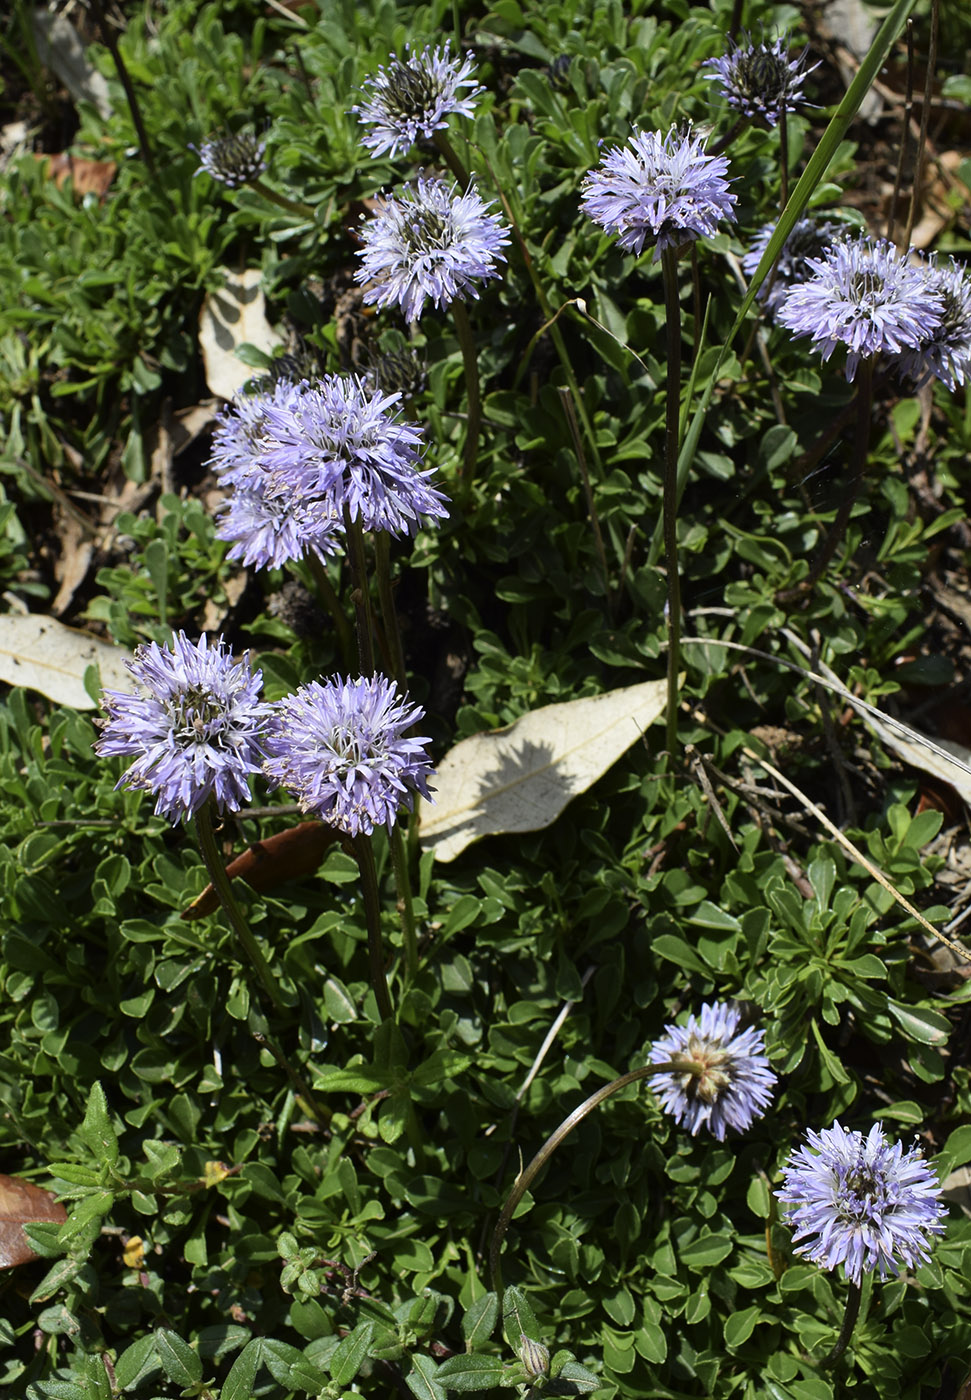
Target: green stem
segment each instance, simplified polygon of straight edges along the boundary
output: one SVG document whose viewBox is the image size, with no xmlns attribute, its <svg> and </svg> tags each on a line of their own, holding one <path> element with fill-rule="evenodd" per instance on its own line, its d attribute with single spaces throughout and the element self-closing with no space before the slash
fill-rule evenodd
<svg viewBox="0 0 971 1400">
<path fill-rule="evenodd" d="M 313 220 L 315 216 L 314 209 L 305 203 L 291 200 L 275 191 L 260 179 L 255 177 L 247 181 L 249 187 L 270 202 L 289 213 Z"/>
<path fill-rule="evenodd" d="M 835 1365 L 845 1351 L 852 1335 L 859 1313 L 862 1294 L 861 1283 L 850 1282 L 842 1326 L 835 1345 L 828 1355 L 819 1363 L 821 1369 L 828 1369 Z"/>
<path fill-rule="evenodd" d="M 90 6 L 103 41 L 111 54 L 113 62 L 124 90 L 129 109 L 138 138 L 142 158 L 153 180 L 157 181 L 158 177 L 152 149 L 131 78 L 120 52 L 113 29 L 106 21 L 101 0 L 90 0 Z"/>
<path fill-rule="evenodd" d="M 457 297 L 451 303 L 452 311 L 462 355 L 468 401 L 467 429 L 464 450 L 462 471 L 464 491 L 468 492 L 471 486 L 477 460 L 481 418 L 481 399 L 477 352 L 465 304 Z"/>
<path fill-rule="evenodd" d="M 402 923 L 405 957 L 406 987 L 412 985 L 417 977 L 418 967 L 418 957 L 417 936 L 410 877 L 404 838 L 400 822 L 396 822 L 392 829 L 390 839 L 392 860 L 397 890 L 397 906 Z"/>
<path fill-rule="evenodd" d="M 352 521 L 348 508 L 344 508 L 345 532 L 348 544 L 348 557 L 352 579 L 352 599 L 354 604 L 359 658 L 362 676 L 370 677 L 375 673 L 374 654 L 374 632 L 371 611 L 363 527 L 359 516 Z"/>
<path fill-rule="evenodd" d="M 663 534 L 668 596 L 668 645 L 666 742 L 669 768 L 674 765 L 677 754 L 678 710 L 678 683 L 680 663 L 681 603 L 677 535 L 679 431 L 680 426 L 681 354 L 681 330 L 676 251 L 668 246 L 662 253 L 662 270 L 664 287 L 668 344 L 666 386 L 665 446 L 662 507 Z"/>
<path fill-rule="evenodd" d="M 361 876 L 361 886 L 366 918 L 371 985 L 375 995 L 382 1022 L 394 1016 L 385 972 L 380 920 L 381 908 L 371 836 L 360 834 L 350 839 Z"/>
<path fill-rule="evenodd" d="M 276 982 L 232 890 L 231 883 L 217 849 L 212 823 L 210 806 L 207 802 L 195 815 L 194 822 L 201 852 L 211 883 L 223 907 L 240 946 L 268 996 L 275 1010 L 279 1012 L 284 1009 Z"/>
<path fill-rule="evenodd" d="M 390 559 L 390 536 L 387 531 L 376 531 L 373 537 L 375 557 L 375 574 L 384 632 L 390 657 L 393 676 L 401 693 L 406 690 L 407 680 L 402 641 L 394 600 Z"/>
<path fill-rule="evenodd" d="M 353 640 L 350 626 L 341 606 L 340 602 L 327 573 L 325 564 L 316 550 L 310 548 L 304 556 L 313 577 L 319 600 L 325 608 L 334 624 L 340 653 L 345 669 L 353 665 Z"/>
<path fill-rule="evenodd" d="M 467 169 L 456 153 L 444 130 L 436 130 L 433 136 L 434 144 L 442 156 L 463 192 L 467 190 L 470 183 L 470 175 Z"/>
<path fill-rule="evenodd" d="M 700 1073 L 701 1068 L 692 1061 L 683 1061 L 679 1059 L 642 1066 L 623 1075 L 597 1090 L 571 1112 L 548 1138 L 516 1180 L 497 1221 L 490 1246 L 489 1263 L 493 1291 L 498 1293 L 500 1301 L 500 1316 L 503 1290 L 500 1253 L 504 1236 L 520 1202 L 539 1172 L 562 1142 L 591 1112 L 616 1093 L 646 1077 L 671 1071 Z"/>
<path fill-rule="evenodd" d="M 860 362 L 856 406 L 856 428 L 850 464 L 849 480 L 845 485 L 838 510 L 828 534 L 814 561 L 804 587 L 811 588 L 821 577 L 834 555 L 845 534 L 865 470 L 869 448 L 872 415 L 873 359 L 868 357 Z"/>
</svg>

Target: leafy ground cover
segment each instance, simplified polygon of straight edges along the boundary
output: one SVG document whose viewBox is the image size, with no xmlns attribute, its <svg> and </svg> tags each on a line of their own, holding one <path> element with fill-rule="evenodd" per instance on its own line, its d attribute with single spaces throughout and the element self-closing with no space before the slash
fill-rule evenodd
<svg viewBox="0 0 971 1400">
<path fill-rule="evenodd" d="M 259 703 L 291 705 L 269 769 L 218 814 L 162 779 L 166 802 L 122 783 L 143 711 L 96 705 L 103 678 L 87 670 L 88 701 L 12 684 L 0 704 L 2 1168 L 61 1200 L 67 1217 L 27 1225 L 32 1255 L 0 1273 L 0 1386 L 32 1400 L 489 1393 L 820 1400 L 850 1392 L 928 1399 L 965 1395 L 971 1335 L 971 1073 L 967 977 L 968 599 L 971 296 L 960 320 L 969 215 L 968 18 L 899 2 L 850 63 L 819 17 L 785 5 L 581 4 L 171 3 L 73 15 L 83 83 L 62 67 L 67 47 L 18 0 L 2 32 L 0 224 L 0 586 L 7 611 L 82 628 L 118 648 L 218 645 L 262 673 Z M 368 651 L 418 707 L 435 802 L 386 824 L 370 775 L 351 817 L 322 781 L 297 694 L 330 744 L 343 723 L 309 685 L 370 670 Z M 832 299 L 791 315 L 780 296 L 811 277 L 783 236 L 806 216 L 863 250 L 862 233 L 921 250 L 878 278 L 915 279 L 920 334 L 893 346 L 816 344 Z M 710 228 L 699 180 L 675 212 L 617 206 L 593 176 L 635 131 L 690 145 L 726 167 Z M 406 200 L 400 237 L 439 257 L 449 224 L 445 190 L 477 237 L 474 270 L 456 254 L 398 297 L 383 265 L 388 200 Z M 403 111 L 436 95 L 427 74 L 470 57 L 437 130 L 365 142 L 388 91 Z M 300 499 L 232 538 L 228 512 L 257 444 L 273 483 L 297 470 Z M 361 433 L 371 474 L 337 485 L 304 442 L 324 422 L 327 450 L 383 395 L 401 395 Z M 793 83 L 781 117 L 764 106 L 765 66 L 739 64 L 748 31 Z M 954 351 L 923 376 L 944 304 L 933 278 L 953 260 Z M 539 710 L 610 696 L 626 736 L 594 754 L 600 708 Z M 815 1252 L 788 1218 L 811 1190 L 830 1242 Z M 252 309 L 220 322 L 223 354 L 201 349 L 199 327 L 220 300 Z M 7 1183 L 5 1250 L 40 1209 Z M 243 862 L 222 907 L 205 887 L 231 861 Z M 7 681 L 31 658 L 0 629 Z M 412 754 L 395 771 L 414 793 L 425 772 Z M 420 518 L 376 516 L 404 493 Z M 269 550 L 296 521 L 294 559 Z M 180 710 L 191 753 L 205 721 Z M 238 278 L 265 296 L 265 324 Z"/>
</svg>

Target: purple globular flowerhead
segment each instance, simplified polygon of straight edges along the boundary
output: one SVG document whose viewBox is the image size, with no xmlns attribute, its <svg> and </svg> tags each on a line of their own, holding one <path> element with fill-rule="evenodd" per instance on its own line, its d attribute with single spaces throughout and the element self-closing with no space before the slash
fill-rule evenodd
<svg viewBox="0 0 971 1400">
<path fill-rule="evenodd" d="M 227 558 L 240 560 L 245 567 L 273 568 L 303 557 L 312 550 L 322 558 L 337 553 L 343 524 L 340 508 L 330 495 L 309 493 L 296 488 L 275 495 L 276 479 L 271 473 L 266 454 L 276 445 L 268 429 L 268 412 L 296 408 L 303 389 L 282 379 L 268 392 L 237 396 L 232 406 L 218 415 L 210 462 L 221 485 L 228 487 L 229 495 L 217 510 L 216 536 L 231 544 Z"/>
<path fill-rule="evenodd" d="M 236 134 L 209 138 L 198 148 L 190 147 L 199 157 L 201 163 L 195 174 L 205 172 L 232 190 L 258 178 L 267 168 L 265 158 L 266 141 L 246 131 Z"/>
<path fill-rule="evenodd" d="M 259 700 L 262 672 L 252 672 L 248 654 L 237 660 L 226 648 L 221 638 L 211 647 L 204 633 L 195 644 L 179 631 L 171 648 L 153 643 L 139 646 L 127 667 L 145 694 L 105 690 L 101 701 L 107 713 L 95 751 L 101 756 L 135 758 L 117 785 L 156 793 L 155 812 L 173 822 L 195 813 L 213 796 L 219 810 L 236 811 L 249 797 L 249 776 L 261 772 L 263 730 L 270 707 Z"/>
<path fill-rule="evenodd" d="M 702 1005 L 699 1017 L 691 1016 L 685 1026 L 666 1025 L 664 1036 L 652 1044 L 648 1063 L 675 1062 L 675 1067 L 659 1071 L 651 1083 L 662 1107 L 695 1136 L 702 1127 L 722 1142 L 728 1130 L 745 1131 L 771 1102 L 776 1077 L 764 1052 L 763 1032 L 755 1027 L 738 1032 L 740 1013 L 736 1007 L 715 1003 Z"/>
<path fill-rule="evenodd" d="M 421 429 L 395 415 L 401 393 L 384 394 L 355 376 L 325 375 L 313 387 L 301 385 L 296 399 L 266 408 L 266 426 L 271 443 L 265 458 L 270 478 L 267 494 L 287 501 L 320 499 L 331 503 L 336 520 L 342 522 L 345 508 L 353 521 L 359 519 L 365 529 L 412 536 L 424 520 L 447 517 L 446 497 L 429 482 L 435 470 L 420 468 Z"/>
<path fill-rule="evenodd" d="M 452 57 L 448 44 L 441 47 L 426 46 L 419 55 L 407 46 L 403 57 L 395 56 L 386 68 L 379 68 L 371 94 L 361 94 L 366 100 L 351 109 L 370 130 L 361 140 L 376 156 L 407 151 L 419 140 L 431 141 L 435 131 L 446 128 L 448 114 L 474 115 L 474 100 L 484 91 L 475 81 L 471 52 L 462 61 Z"/>
<path fill-rule="evenodd" d="M 736 196 L 730 192 L 726 176 L 729 166 L 726 158 L 705 155 L 703 137 L 671 128 L 666 135 L 659 132 L 635 132 L 626 146 L 609 151 L 598 168 L 584 177 L 581 207 L 586 215 L 616 237 L 622 249 L 639 255 L 647 243 L 655 242 L 655 261 L 666 248 L 676 247 L 700 237 L 713 235 L 720 218 L 732 218 Z"/>
<path fill-rule="evenodd" d="M 811 272 L 806 281 L 790 290 L 776 313 L 776 320 L 798 336 L 809 335 L 826 361 L 840 343 L 847 347 L 846 376 L 852 382 L 861 359 L 913 349 L 932 338 L 940 326 L 944 308 L 943 294 L 928 285 L 923 269 L 913 265 L 887 241 L 856 237 L 838 239 L 822 257 L 807 259 Z"/>
<path fill-rule="evenodd" d="M 939 1200 L 940 1184 L 916 1147 L 905 1151 L 900 1143 L 888 1143 L 878 1122 L 865 1138 L 860 1131 L 847 1131 L 837 1121 L 831 1129 L 807 1132 L 808 1143 L 792 1153 L 786 1165 L 783 1187 L 774 1194 L 786 1204 L 785 1219 L 795 1227 L 796 1253 L 828 1270 L 843 1266 L 846 1279 L 859 1285 L 862 1275 L 879 1268 L 881 1278 L 899 1273 L 898 1260 L 912 1268 L 929 1257 L 928 1237 L 945 1231 L 940 1217 L 947 1212 Z"/>
<path fill-rule="evenodd" d="M 832 246 L 845 227 L 833 222 L 808 217 L 799 220 L 794 226 L 777 261 L 775 274 L 770 287 L 768 277 L 757 294 L 769 313 L 775 313 L 793 287 L 804 282 L 812 273 L 810 259 L 822 257 Z M 756 234 L 742 260 L 742 267 L 747 277 L 752 277 L 776 228 L 774 221 L 764 225 Z"/>
<path fill-rule="evenodd" d="M 763 39 L 757 42 L 744 33 L 740 45 L 730 39 L 728 51 L 723 56 L 709 60 L 702 68 L 714 70 L 703 75 L 710 80 L 718 82 L 729 105 L 751 119 L 761 118 L 771 125 L 777 125 L 783 110 L 792 111 L 803 98 L 803 86 L 807 74 L 820 65 L 805 66 L 807 51 L 803 50 L 795 59 L 790 59 L 786 42 L 779 36 L 769 44 Z"/>
<path fill-rule="evenodd" d="M 395 682 L 377 674 L 371 678 L 343 679 L 339 676 L 305 685 L 275 705 L 267 732 L 265 772 L 270 779 L 292 790 L 303 809 L 351 836 L 370 833 L 382 823 L 390 830 L 401 807 L 411 811 L 415 793 L 428 797 L 427 779 L 434 771 L 425 749 L 430 740 L 405 733 L 424 717 L 423 710 L 398 694 Z"/>
<path fill-rule="evenodd" d="M 397 196 L 388 196 L 374 217 L 361 224 L 362 264 L 355 273 L 355 281 L 365 284 L 364 302 L 380 306 L 399 305 L 407 322 L 417 322 L 429 300 L 437 309 L 448 305 L 457 298 L 478 297 L 476 282 L 499 276 L 496 260 L 506 261 L 502 249 L 510 238 L 497 215 L 493 215 L 472 184 L 464 194 L 438 179 L 419 177 L 416 185 Z"/>
<path fill-rule="evenodd" d="M 943 307 L 940 323 L 930 335 L 913 348 L 902 353 L 896 363 L 900 372 L 913 380 L 917 389 L 934 378 L 940 379 L 952 392 L 971 377 L 971 281 L 965 268 L 951 259 L 941 265 L 932 257 L 924 264 L 923 273 L 926 287 L 942 299 Z"/>
</svg>

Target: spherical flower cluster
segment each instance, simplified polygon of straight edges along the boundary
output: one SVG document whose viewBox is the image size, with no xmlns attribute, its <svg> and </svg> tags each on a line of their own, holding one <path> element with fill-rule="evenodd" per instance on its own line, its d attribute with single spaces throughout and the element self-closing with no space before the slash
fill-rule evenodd
<svg viewBox="0 0 971 1400">
<path fill-rule="evenodd" d="M 258 699 L 263 673 L 251 671 L 248 654 L 238 660 L 226 650 L 222 638 L 210 647 L 205 634 L 194 644 L 180 631 L 171 648 L 153 643 L 138 647 L 128 669 L 145 694 L 105 690 L 102 701 L 107 714 L 95 750 L 101 757 L 134 757 L 117 785 L 156 793 L 156 812 L 173 822 L 195 813 L 213 796 L 219 809 L 235 811 L 249 798 L 249 776 L 262 770 L 262 730 L 270 708 Z"/>
<path fill-rule="evenodd" d="M 361 266 L 355 273 L 355 281 L 366 285 L 364 302 L 380 306 L 399 305 L 408 323 L 419 319 L 428 300 L 438 308 L 449 305 L 455 298 L 478 297 L 475 282 L 499 276 L 495 261 L 505 259 L 501 249 L 510 241 L 498 216 L 488 212 L 490 206 L 481 199 L 473 185 L 463 194 L 453 185 L 450 190 L 442 180 L 419 178 L 415 187 L 398 196 L 388 196 L 374 217 L 361 225 Z"/>
<path fill-rule="evenodd" d="M 928 1236 L 944 1232 L 939 1182 L 916 1147 L 905 1152 L 900 1143 L 888 1144 L 878 1123 L 866 1135 L 835 1124 L 831 1129 L 807 1132 L 808 1145 L 795 1150 L 786 1164 L 783 1188 L 775 1193 L 786 1205 L 785 1217 L 795 1228 L 796 1253 L 829 1270 L 843 1266 L 846 1278 L 859 1285 L 863 1274 L 879 1268 L 881 1277 L 899 1273 L 898 1259 L 911 1268 L 929 1257 Z"/>
<path fill-rule="evenodd" d="M 337 552 L 343 522 L 336 502 L 329 496 L 298 491 L 279 491 L 266 457 L 274 443 L 268 425 L 268 412 L 293 410 L 299 402 L 302 389 L 282 379 L 269 392 L 237 396 L 231 408 L 219 414 L 213 441 L 212 466 L 221 485 L 230 491 L 217 513 L 216 537 L 232 544 L 227 557 L 240 560 L 245 567 L 274 568 L 299 559 L 312 550 L 322 558 Z"/>
<path fill-rule="evenodd" d="M 197 151 L 201 163 L 195 174 L 205 171 L 229 188 L 236 188 L 258 178 L 266 169 L 265 153 L 266 141 L 258 139 L 253 133 L 242 132 L 220 137 L 214 137 L 204 141 Z"/>
<path fill-rule="evenodd" d="M 812 273 L 810 260 L 824 256 L 840 234 L 841 226 L 833 222 L 807 217 L 796 222 L 777 260 L 774 278 L 765 280 L 758 294 L 769 313 L 775 313 L 792 288 L 804 282 Z M 774 221 L 763 226 L 757 233 L 742 260 L 742 267 L 748 278 L 752 277 L 776 228 Z"/>
<path fill-rule="evenodd" d="M 718 1140 L 723 1141 L 727 1130 L 744 1131 L 763 1113 L 771 1100 L 776 1077 L 764 1052 L 763 1032 L 753 1027 L 738 1033 L 740 1014 L 735 1007 L 715 1003 L 703 1005 L 697 1019 L 693 1014 L 684 1027 L 666 1025 L 664 1036 L 652 1044 L 648 1063 L 674 1064 L 660 1071 L 651 1081 L 662 1107 L 695 1136 L 703 1126 Z"/>
<path fill-rule="evenodd" d="M 639 255 L 647 243 L 656 243 L 655 259 L 665 250 L 714 233 L 719 219 L 733 216 L 732 209 L 736 199 L 727 186 L 728 160 L 705 154 L 702 137 L 673 128 L 665 135 L 659 132 L 635 132 L 627 146 L 609 151 L 598 169 L 584 177 L 581 206 L 586 215 L 618 238 L 621 248 Z"/>
<path fill-rule="evenodd" d="M 929 336 L 901 354 L 897 363 L 900 372 L 914 380 L 917 388 L 934 378 L 940 379 L 952 392 L 971 376 L 971 281 L 965 269 L 952 260 L 939 264 L 933 256 L 923 266 L 926 289 L 942 299 L 943 309 L 939 323 Z"/>
<path fill-rule="evenodd" d="M 416 427 L 398 419 L 393 411 L 401 396 L 384 394 L 354 377 L 331 375 L 322 377 L 314 387 L 278 382 L 270 392 L 238 397 L 221 418 L 214 438 L 212 464 L 220 483 L 232 491 L 221 510 L 216 534 L 234 545 L 228 555 L 256 568 L 278 567 L 311 551 L 325 557 L 335 552 L 344 531 L 344 509 L 367 529 L 412 535 L 423 521 L 447 515 L 445 496 L 429 483 L 434 470 L 419 467 L 421 435 Z"/>
<path fill-rule="evenodd" d="M 303 384 L 294 402 L 270 405 L 265 412 L 270 445 L 265 458 L 271 481 L 270 493 L 289 500 L 324 499 L 331 502 L 338 521 L 346 508 L 352 520 L 360 519 L 365 529 L 404 535 L 414 534 L 424 517 L 442 518 L 448 515 L 444 495 L 429 483 L 435 471 L 419 467 L 422 438 L 418 427 L 394 415 L 401 393 L 385 394 L 355 376 L 324 375 L 313 388 Z"/>
<path fill-rule="evenodd" d="M 405 733 L 423 718 L 423 710 L 397 694 L 396 682 L 379 676 L 343 680 L 339 675 L 322 683 L 312 682 L 276 704 L 267 732 L 265 773 L 273 780 L 289 788 L 297 796 L 301 808 L 351 836 L 371 833 L 376 825 L 385 824 L 390 831 L 400 808 L 412 809 L 415 792 L 428 797 L 427 779 L 433 771 L 426 752 L 427 739 Z"/>
<path fill-rule="evenodd" d="M 791 111 L 803 98 L 803 86 L 806 77 L 818 64 L 805 68 L 806 50 L 802 51 L 795 59 L 790 59 L 787 44 L 778 36 L 770 45 L 763 40 L 755 43 L 749 35 L 743 35 L 743 43 L 737 44 L 730 39 L 727 54 L 708 61 L 703 67 L 713 70 L 704 76 L 720 83 L 721 89 L 730 106 L 752 119 L 761 118 L 771 125 L 777 124 L 783 111 Z"/>
<path fill-rule="evenodd" d="M 929 285 L 924 269 L 913 265 L 888 242 L 858 237 L 838 239 L 822 257 L 807 260 L 812 273 L 805 282 L 792 288 L 777 311 L 777 320 L 798 335 L 809 335 L 826 361 L 840 343 L 847 347 L 846 374 L 852 380 L 861 359 L 870 359 L 881 353 L 895 355 L 930 341 L 940 326 L 945 305 L 942 292 Z"/>
<path fill-rule="evenodd" d="M 471 53 L 460 63 L 450 55 L 449 46 L 439 47 L 426 46 L 420 55 L 407 48 L 403 57 L 394 56 L 387 68 L 379 68 L 373 90 L 361 104 L 351 108 L 363 123 L 372 128 L 363 138 L 363 143 L 377 157 L 386 152 L 393 157 L 400 151 L 406 151 L 420 139 L 431 140 L 435 131 L 447 127 L 447 117 L 450 113 L 473 116 L 474 100 L 483 90 L 475 81 Z"/>
</svg>

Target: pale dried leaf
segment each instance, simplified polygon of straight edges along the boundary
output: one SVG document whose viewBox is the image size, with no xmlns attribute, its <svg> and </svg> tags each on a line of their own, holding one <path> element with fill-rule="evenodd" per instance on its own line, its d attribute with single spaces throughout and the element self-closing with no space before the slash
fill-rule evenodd
<svg viewBox="0 0 971 1400">
<path fill-rule="evenodd" d="M 207 383 L 213 393 L 225 399 L 231 399 L 253 375 L 253 370 L 242 362 L 235 353 L 238 346 L 246 342 L 269 354 L 280 339 L 266 319 L 264 295 L 260 286 L 260 269 L 250 268 L 238 274 L 223 268 L 224 285 L 219 291 L 208 294 L 200 313 L 199 341 L 205 367 Z"/>
<path fill-rule="evenodd" d="M 637 739 L 645 729 L 665 712 L 667 683 L 663 679 L 623 688 L 598 696 L 540 708 L 525 715 L 503 730 L 481 734 L 460 742 L 444 758 L 434 780 L 435 804 L 420 807 L 420 838 L 442 861 L 451 861 L 472 842 L 486 835 L 539 830 L 551 824 L 571 799 L 591 786 Z"/>
<path fill-rule="evenodd" d="M 35 690 L 56 702 L 81 710 L 95 709 L 96 705 L 84 688 L 83 677 L 88 665 L 98 665 L 103 687 L 129 691 L 133 689 L 132 677 L 123 663 L 132 656 L 127 650 L 106 643 L 83 632 L 69 628 L 49 616 L 34 614 L 16 615 L 0 615 L 0 682 Z"/>
<path fill-rule="evenodd" d="M 67 89 L 75 103 L 88 102 L 94 105 L 100 117 L 105 120 L 113 114 L 107 81 L 94 65 L 88 60 L 84 44 L 77 30 L 66 16 L 56 14 L 37 8 L 30 14 L 39 61 L 58 77 Z"/>
</svg>

